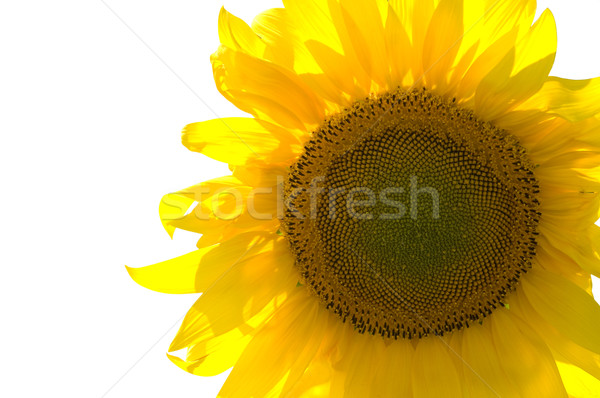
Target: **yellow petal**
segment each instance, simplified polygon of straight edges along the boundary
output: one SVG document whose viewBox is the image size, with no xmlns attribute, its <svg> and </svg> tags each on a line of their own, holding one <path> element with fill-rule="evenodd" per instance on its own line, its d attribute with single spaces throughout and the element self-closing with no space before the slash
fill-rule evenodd
<svg viewBox="0 0 600 398">
<path fill-rule="evenodd" d="M 188 353 L 188 357 L 184 360 L 174 355 L 167 354 L 168 358 L 175 364 L 182 369 L 190 373 L 200 376 L 213 376 L 222 373 L 234 365 L 249 342 L 252 336 L 249 335 L 233 339 L 226 334 L 211 339 L 208 343 L 214 346 L 218 345 L 218 349 L 213 347 L 208 350 L 203 346 L 195 346 L 190 349 Z M 199 359 L 197 355 L 202 355 Z M 214 342 L 219 341 L 219 343 Z"/>
<path fill-rule="evenodd" d="M 302 49 L 298 44 L 298 39 L 295 34 L 291 31 L 291 24 L 286 9 L 282 8 L 274 8 L 265 11 L 257 15 L 252 22 L 252 29 L 261 39 L 266 45 L 265 51 L 263 57 L 290 70 L 294 70 L 299 73 L 306 72 L 301 70 L 296 70 L 295 65 L 297 56 L 296 53 Z"/>
<path fill-rule="evenodd" d="M 523 397 L 559 397 L 566 398 L 566 394 L 553 357 L 549 349 L 540 339 L 512 314 L 503 308 L 498 308 L 490 317 L 491 327 L 494 344 L 498 357 L 502 359 L 500 363 L 504 372 Z"/>
<path fill-rule="evenodd" d="M 582 270 L 570 257 L 555 249 L 550 245 L 545 243 L 542 239 L 539 239 L 536 254 L 536 260 L 539 264 L 541 268 L 554 273 L 568 279 L 584 290 L 589 294 L 591 294 L 591 279 L 590 274 Z"/>
<path fill-rule="evenodd" d="M 290 298 L 274 315 L 267 325 L 256 334 L 236 364 L 220 392 L 220 396 L 249 396 L 262 397 L 287 375 L 287 379 L 282 387 L 282 397 L 287 393 L 304 373 L 319 347 L 323 334 L 325 326 L 320 317 L 322 309 L 319 302 L 309 295 L 298 292 L 297 297 Z"/>
<path fill-rule="evenodd" d="M 422 63 L 423 55 L 423 48 L 425 44 L 425 39 L 430 23 L 431 18 L 439 0 L 411 0 L 406 2 L 403 7 L 403 11 L 399 12 L 399 16 L 403 21 L 406 31 L 411 33 L 411 40 L 413 47 L 413 62 L 411 62 L 411 68 L 415 82 L 421 81 L 425 71 Z"/>
<path fill-rule="evenodd" d="M 288 13 L 290 20 L 294 21 L 296 28 L 305 40 L 317 40 L 340 54 L 343 50 L 338 36 L 332 21 L 327 0 L 284 0 L 283 3 Z"/>
<path fill-rule="evenodd" d="M 569 395 L 569 397 L 576 398 L 600 398 L 600 380 L 599 380 L 573 365 L 565 363 L 559 362 L 557 364 L 562 379 Z"/>
<path fill-rule="evenodd" d="M 516 40 L 522 37 L 530 27 L 536 10 L 536 4 L 535 0 L 469 0 L 465 0 L 463 17 L 465 35 L 462 39 L 462 43 L 458 56 L 460 60 L 453 72 L 453 80 L 459 85 L 455 97 L 466 99 L 470 98 L 483 78 L 508 52 L 514 45 Z"/>
<path fill-rule="evenodd" d="M 385 25 L 385 41 L 387 53 L 387 58 L 390 70 L 390 87 L 396 87 L 401 85 L 404 78 L 410 69 L 410 64 L 405 61 L 409 58 L 412 51 L 411 43 L 402 23 L 393 8 L 390 1 L 388 8 L 387 19 Z"/>
<path fill-rule="evenodd" d="M 360 2 L 349 0 L 340 0 L 340 4 L 345 25 L 355 53 L 362 67 L 371 78 L 381 86 L 384 86 L 388 80 L 388 69 L 384 37 L 384 28 L 381 14 L 376 0 L 368 0 Z"/>
<path fill-rule="evenodd" d="M 600 353 L 600 335 L 597 330 L 600 323 L 600 307 L 591 296 L 571 282 L 559 276 L 546 271 L 534 268 L 522 278 L 523 290 L 533 308 L 548 322 L 564 335 L 570 338 L 576 343 L 596 353 Z"/>
<path fill-rule="evenodd" d="M 227 12 L 223 6 L 219 12 L 218 27 L 219 39 L 222 44 L 232 49 L 237 50 L 244 51 L 256 57 L 262 57 L 265 50 L 265 45 L 252 29 L 242 20 Z"/>
<path fill-rule="evenodd" d="M 267 46 L 264 53 L 263 58 L 298 74 L 299 78 L 313 90 L 317 95 L 325 100 L 327 110 L 332 113 L 339 111 L 339 104 L 347 105 L 341 92 L 332 80 L 336 74 L 325 74 L 309 51 L 306 41 L 300 37 L 301 32 L 295 29 L 293 21 L 289 19 L 288 10 L 275 8 L 261 13 L 253 21 L 252 28 L 256 34 L 260 36 Z"/>
<path fill-rule="evenodd" d="M 152 290 L 164 293 L 178 294 L 199 292 L 196 287 L 196 282 L 199 263 L 202 257 L 209 249 L 202 249 L 166 261 L 140 268 L 134 268 L 125 266 L 131 278 L 140 285 Z"/>
<path fill-rule="evenodd" d="M 347 397 L 363 397 L 371 395 L 376 387 L 374 385 L 374 381 L 376 374 L 380 372 L 383 364 L 381 359 L 385 348 L 383 341 L 377 336 L 363 335 L 357 336 L 355 330 L 348 327 L 340 343 L 340 350 L 343 350 L 343 359 L 338 365 L 346 374 L 344 388 Z"/>
<path fill-rule="evenodd" d="M 237 261 L 252 248 L 252 255 L 261 251 L 269 238 L 269 233 L 249 232 L 237 236 L 214 246 L 207 247 L 166 261 L 140 268 L 126 267 L 129 274 L 137 283 L 149 289 L 164 293 L 198 293 L 204 291 Z"/>
<path fill-rule="evenodd" d="M 341 91 L 350 95 L 355 98 L 365 97 L 368 92 L 368 87 L 361 87 L 356 81 L 355 76 L 355 71 L 345 66 L 346 59 L 345 55 L 338 53 L 329 47 L 318 41 L 308 41 L 305 44 L 312 57 L 327 78 Z"/>
<path fill-rule="evenodd" d="M 341 44 L 341 52 L 337 52 L 343 55 L 343 64 L 332 65 L 335 70 L 339 69 L 344 70 L 352 77 L 351 82 L 363 89 L 368 93 L 371 92 L 372 86 L 373 78 L 367 65 L 369 61 L 365 59 L 365 47 L 364 38 L 357 32 L 359 28 L 356 24 L 350 17 L 347 11 L 337 2 L 330 1 L 329 4 L 329 12 Z M 330 64 L 333 59 L 325 60 Z M 322 60 L 317 62 L 324 62 Z M 355 43 L 356 40 L 360 41 Z"/>
<path fill-rule="evenodd" d="M 292 266 L 293 260 L 286 243 L 283 238 L 279 237 L 269 241 L 258 249 L 251 247 L 217 280 L 206 291 L 191 308 L 184 319 L 181 327 L 171 345 L 169 351 L 176 351 L 217 335 L 225 333 L 237 327 L 243 327 L 248 321 L 261 311 L 271 302 L 282 296 L 296 285 L 298 276 Z M 255 254 L 254 250 L 260 251 Z"/>
<path fill-rule="evenodd" d="M 463 33 L 463 1 L 447 0 L 442 0 L 435 10 L 428 28 L 424 43 L 422 61 L 424 77 L 424 81 L 428 88 L 444 90 L 448 83 L 448 73 L 454 61 L 460 47 Z"/>
<path fill-rule="evenodd" d="M 320 361 L 314 360 L 309 366 L 302 378 L 289 393 L 289 397 L 314 398 L 331 398 L 330 389 L 330 381 L 332 372 L 330 364 L 325 361 Z"/>
<path fill-rule="evenodd" d="M 525 36 L 518 41 L 513 51 L 509 52 L 496 67 L 492 69 L 479 85 L 475 97 L 475 110 L 477 114 L 487 120 L 493 120 L 499 118 L 510 109 L 532 96 L 541 88 L 547 77 L 553 64 L 556 51 L 556 29 L 554 19 L 550 11 L 546 10 Z"/>
<path fill-rule="evenodd" d="M 489 323 L 484 319 L 484 324 L 480 325 L 476 324 L 463 331 L 461 349 L 461 364 L 463 368 L 463 373 L 465 381 L 464 386 L 468 397 L 515 397 L 519 395 L 517 390 L 508 378 L 501 366 L 503 358 L 499 356 L 493 342 Z"/>
<path fill-rule="evenodd" d="M 485 12 L 483 19 L 484 29 L 482 29 L 482 44 L 484 47 L 516 28 L 520 31 L 517 37 L 522 37 L 529 30 L 536 12 L 536 0 L 484 0 L 484 7 Z"/>
<path fill-rule="evenodd" d="M 573 122 L 579 121 L 596 115 L 600 113 L 600 78 L 580 80 L 572 80 L 555 77 L 549 77 L 539 92 L 537 93 L 527 101 L 518 107 L 518 109 L 534 109 L 559 115 Z"/>
<path fill-rule="evenodd" d="M 221 220 L 211 220 L 211 213 L 199 203 L 192 212 L 187 213 L 191 206 L 199 202 L 210 200 L 211 196 L 228 189 L 236 189 L 244 194 L 249 188 L 243 186 L 239 180 L 232 176 L 224 176 L 201 183 L 177 192 L 164 195 L 159 205 L 159 213 L 163 226 L 172 238 L 176 228 L 182 229 L 194 232 L 203 233 L 218 226 L 222 227 L 225 222 Z"/>
<path fill-rule="evenodd" d="M 270 163 L 291 162 L 301 150 L 301 144 L 293 134 L 278 126 L 264 121 L 248 118 L 222 118 L 189 124 L 182 131 L 182 142 L 190 150 L 202 153 L 216 160 L 235 165 L 245 164 L 252 159 Z"/>
<path fill-rule="evenodd" d="M 411 343 L 403 338 L 392 342 L 384 348 L 383 354 L 381 358 L 381 364 L 378 371 L 375 375 L 372 388 L 374 393 L 382 397 L 392 396 L 405 397 L 412 396 L 411 381 L 411 370 L 414 353 L 414 349 Z"/>
<path fill-rule="evenodd" d="M 256 58 L 245 53 L 222 46 L 211 58 L 215 81 L 219 90 L 226 98 L 240 109 L 249 113 L 260 119 L 270 120 L 284 127 L 302 129 L 316 127 L 324 119 L 324 105 L 322 100 L 295 74 L 282 67 L 262 59 Z"/>
<path fill-rule="evenodd" d="M 542 318 L 538 312 L 534 310 L 526 296 L 524 295 L 523 290 L 518 288 L 510 297 L 510 309 L 523 319 L 526 319 L 528 323 L 544 340 L 548 346 L 553 351 L 555 358 L 560 358 L 569 362 L 579 367 L 600 379 L 600 355 L 592 352 L 576 344 L 569 338 L 560 333 L 557 329 Z"/>
<path fill-rule="evenodd" d="M 458 98 L 471 98 L 475 93 L 479 85 L 483 79 L 489 72 L 493 68 L 497 66 L 502 59 L 513 48 L 517 34 L 517 29 L 514 29 L 503 36 L 487 47 L 483 53 L 476 58 L 468 69 L 459 83 L 455 93 Z"/>
<path fill-rule="evenodd" d="M 595 225 L 591 225 L 575 239 L 575 237 L 566 235 L 555 228 L 548 228 L 546 223 L 540 223 L 540 237 L 546 240 L 554 248 L 565 254 L 575 261 L 580 268 L 594 275 L 600 276 L 600 242 L 597 240 L 600 239 L 600 228 Z"/>
<path fill-rule="evenodd" d="M 462 397 L 461 384 L 457 371 L 451 356 L 454 355 L 442 339 L 436 336 L 429 336 L 418 341 L 413 362 L 412 376 L 413 392 L 415 398 L 446 397 L 450 398 L 457 397 Z"/>
</svg>

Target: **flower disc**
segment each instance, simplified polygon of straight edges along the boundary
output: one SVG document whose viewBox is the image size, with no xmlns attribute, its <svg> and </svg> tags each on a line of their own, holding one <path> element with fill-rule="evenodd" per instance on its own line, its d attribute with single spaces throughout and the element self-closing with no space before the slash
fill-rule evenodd
<svg viewBox="0 0 600 398">
<path fill-rule="evenodd" d="M 477 120 L 471 113 L 425 91 L 409 92 L 398 91 L 354 103 L 352 108 L 330 118 L 314 133 L 303 154 L 291 168 L 286 185 L 288 205 L 283 224 L 305 282 L 327 306 L 362 332 L 379 333 L 386 337 L 421 337 L 431 333 L 440 334 L 462 327 L 491 313 L 528 268 L 535 253 L 535 238 L 538 219 L 538 186 L 525 151 L 514 137 L 488 123 Z"/>
</svg>

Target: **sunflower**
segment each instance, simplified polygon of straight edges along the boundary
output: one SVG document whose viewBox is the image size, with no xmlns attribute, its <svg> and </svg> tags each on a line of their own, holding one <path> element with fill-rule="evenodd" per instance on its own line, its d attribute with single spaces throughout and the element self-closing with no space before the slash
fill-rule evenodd
<svg viewBox="0 0 600 398">
<path fill-rule="evenodd" d="M 534 22 L 534 0 L 284 0 L 284 7 L 259 13 L 251 27 L 223 9 L 219 16 L 220 47 L 211 58 L 216 86 L 230 102 L 253 117 L 216 119 L 185 126 L 182 141 L 187 148 L 228 164 L 232 173 L 165 196 L 159 206 L 162 223 L 171 236 L 176 228 L 201 233 L 195 252 L 143 268 L 127 268 L 134 281 L 148 288 L 165 293 L 203 293 L 185 317 L 168 356 L 179 367 L 195 375 L 212 376 L 233 368 L 219 395 L 223 397 L 535 397 L 596 397 L 600 389 L 600 309 L 591 292 L 591 275 L 600 276 L 600 230 L 595 224 L 600 212 L 600 79 L 574 81 L 549 76 L 556 52 L 556 28 L 549 9 Z"/>
</svg>

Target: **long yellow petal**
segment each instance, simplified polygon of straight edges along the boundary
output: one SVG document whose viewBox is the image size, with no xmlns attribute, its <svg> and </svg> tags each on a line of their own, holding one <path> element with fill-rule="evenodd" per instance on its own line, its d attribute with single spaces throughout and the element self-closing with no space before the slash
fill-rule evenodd
<svg viewBox="0 0 600 398">
<path fill-rule="evenodd" d="M 283 3 L 287 11 L 290 18 L 306 40 L 318 40 L 338 53 L 342 53 L 342 46 L 332 21 L 327 0 L 284 0 Z"/>
<path fill-rule="evenodd" d="M 513 51 L 509 52 L 495 68 L 491 70 L 481 82 L 475 94 L 475 110 L 478 115 L 486 120 L 493 120 L 499 118 L 512 108 L 535 94 L 542 86 L 551 70 L 556 52 L 556 28 L 554 19 L 550 11 L 546 10 L 525 36 L 517 42 Z"/>
<path fill-rule="evenodd" d="M 570 398 L 600 398 L 600 381 L 577 367 L 566 363 L 558 362 L 557 365 L 562 379 Z"/>
<path fill-rule="evenodd" d="M 501 361 L 501 368 L 523 397 L 535 397 L 535 396 L 552 398 L 556 397 L 566 398 L 566 393 L 553 357 L 547 346 L 515 316 L 503 308 L 499 308 L 490 316 L 492 335 L 497 354 Z"/>
<path fill-rule="evenodd" d="M 400 339 L 392 342 L 384 348 L 381 358 L 381 364 L 375 376 L 372 387 L 375 394 L 382 397 L 392 396 L 407 397 L 412 396 L 411 372 L 414 350 L 412 343 L 404 339 Z"/>
<path fill-rule="evenodd" d="M 539 92 L 517 108 L 520 109 L 535 109 L 541 111 L 559 115 L 573 122 L 579 121 L 596 115 L 600 113 L 600 78 L 587 79 L 583 80 L 572 80 L 555 77 L 549 77 Z"/>
<path fill-rule="evenodd" d="M 427 87 L 444 91 L 448 83 L 448 73 L 451 68 L 460 47 L 463 34 L 463 1 L 447 0 L 442 0 L 435 10 L 428 28 L 424 43 L 422 59 L 423 69 L 424 74 L 423 78 Z"/>
<path fill-rule="evenodd" d="M 199 293 L 204 291 L 224 272 L 245 254 L 252 250 L 250 254 L 254 255 L 262 251 L 270 235 L 264 232 L 248 232 L 214 246 L 206 247 L 184 255 L 165 261 L 144 267 L 138 268 L 126 267 L 129 274 L 137 283 L 149 289 L 164 293 Z"/>
<path fill-rule="evenodd" d="M 211 220 L 211 214 L 199 204 L 195 208 L 190 214 L 188 211 L 194 204 L 206 200 L 207 196 L 229 189 L 237 189 L 242 193 L 246 192 L 249 188 L 243 186 L 239 180 L 232 176 L 224 176 L 204 182 L 182 190 L 164 195 L 159 205 L 159 213 L 163 226 L 172 238 L 176 228 L 201 233 L 224 224 L 221 220 Z"/>
<path fill-rule="evenodd" d="M 257 36 L 259 36 L 266 46 L 264 54 L 264 58 L 284 67 L 290 70 L 295 70 L 299 73 L 306 72 L 306 70 L 296 70 L 295 68 L 297 53 L 302 47 L 298 42 L 298 38 L 291 30 L 291 22 L 289 19 L 287 10 L 283 8 L 274 8 L 265 11 L 257 15 L 252 22 L 252 29 Z"/>
<path fill-rule="evenodd" d="M 476 324 L 462 331 L 461 353 L 460 352 L 464 378 L 464 386 L 467 397 L 515 397 L 519 395 L 518 391 L 508 378 L 501 365 L 504 358 L 499 356 L 494 345 L 492 337 L 492 332 L 490 328 L 490 322 L 484 320 L 483 325 Z"/>
<path fill-rule="evenodd" d="M 380 0 L 369 0 L 358 2 L 351 0 L 340 0 L 343 19 L 355 53 L 362 67 L 371 78 L 381 86 L 385 86 L 388 80 L 388 65 L 384 37 L 384 28 L 381 14 L 377 2 Z"/>
<path fill-rule="evenodd" d="M 324 361 L 313 360 L 300 380 L 289 393 L 289 397 L 314 398 L 332 398 L 330 391 L 330 382 L 332 371 L 330 364 L 328 362 Z"/>
<path fill-rule="evenodd" d="M 600 354 L 600 335 L 597 328 L 600 323 L 600 307 L 591 296 L 571 282 L 559 276 L 546 271 L 534 268 L 522 278 L 523 290 L 533 308 L 545 319 L 559 331 L 583 347 Z"/>
<path fill-rule="evenodd" d="M 234 365 L 248 344 L 252 337 L 250 334 L 242 337 L 234 338 L 229 338 L 228 333 L 209 340 L 209 344 L 218 345 L 218 348 L 212 348 L 208 350 L 204 347 L 196 346 L 192 347 L 188 353 L 188 357 L 184 360 L 174 355 L 167 354 L 168 358 L 181 369 L 198 376 L 214 376 L 222 373 Z M 203 355 L 199 358 L 193 358 L 199 355 Z M 214 343 L 218 340 L 222 340 L 222 342 Z M 203 354 L 198 354 L 199 350 Z"/>
<path fill-rule="evenodd" d="M 267 325 L 256 334 L 242 355 L 219 393 L 222 397 L 249 396 L 260 397 L 264 396 L 289 372 L 285 383 L 282 387 L 282 396 L 291 389 L 303 374 L 319 348 L 325 326 L 319 316 L 322 310 L 318 301 L 308 295 L 298 292 L 295 296 L 289 299 L 274 315 Z"/>
<path fill-rule="evenodd" d="M 415 398 L 445 397 L 452 398 L 457 398 L 462 397 L 462 388 L 458 373 L 451 355 L 454 355 L 446 344 L 438 336 L 431 336 L 418 340 L 413 362 L 412 376 L 413 392 Z"/>
<path fill-rule="evenodd" d="M 234 50 L 221 46 L 217 52 L 211 57 L 215 81 L 220 92 L 236 106 L 260 119 L 270 120 L 287 128 L 310 129 L 320 124 L 324 117 L 324 103 L 298 76 L 282 67 L 262 59 L 253 57 L 243 52 Z"/>
<path fill-rule="evenodd" d="M 390 72 L 390 87 L 394 87 L 401 86 L 404 78 L 410 69 L 410 65 L 406 60 L 411 56 L 412 48 L 409 38 L 402 23 L 397 15 L 390 2 L 388 6 L 387 19 L 385 25 L 385 41 L 387 53 L 387 60 L 389 64 Z"/>
<path fill-rule="evenodd" d="M 245 253 L 217 280 L 206 291 L 197 301 L 188 312 L 169 350 L 175 351 L 197 343 L 198 341 L 227 332 L 237 327 L 243 327 L 246 322 L 262 310 L 270 302 L 282 296 L 297 283 L 298 276 L 292 267 L 293 261 L 283 238 L 279 237 L 270 241 L 259 249 L 252 247 Z M 261 252 L 255 254 L 254 249 Z"/>
<path fill-rule="evenodd" d="M 528 323 L 544 340 L 548 346 L 553 352 L 555 357 L 569 362 L 581 368 L 600 380 L 600 355 L 592 352 L 576 344 L 568 337 L 562 334 L 553 326 L 546 321 L 531 305 L 520 287 L 510 296 L 510 308 L 522 319 L 526 319 Z"/>
<path fill-rule="evenodd" d="M 600 276 L 600 242 L 597 241 L 600 239 L 600 227 L 593 225 L 588 226 L 587 231 L 580 234 L 576 239 L 572 236 L 566 236 L 561 231 L 557 231 L 556 228 L 547 228 L 546 223 L 540 223 L 540 237 L 546 240 L 555 249 L 560 251 L 568 256 L 576 262 L 579 267 L 593 275 Z"/>
<path fill-rule="evenodd" d="M 182 131 L 182 142 L 190 150 L 202 153 L 216 160 L 235 165 L 245 164 L 250 160 L 257 160 L 270 163 L 289 162 L 293 160 L 301 150 L 301 145 L 297 138 L 290 132 L 276 125 L 263 121 L 250 118 L 222 118 L 189 124 Z"/>
<path fill-rule="evenodd" d="M 197 274 L 200 261 L 204 254 L 213 248 L 205 248 L 165 261 L 144 267 L 140 268 L 134 268 L 125 266 L 131 278 L 140 285 L 152 290 L 164 293 L 179 294 L 200 292 L 196 287 Z"/>
<path fill-rule="evenodd" d="M 340 349 L 343 353 L 343 359 L 337 364 L 346 374 L 344 385 L 345 396 L 352 398 L 358 398 L 371 395 L 376 387 L 373 385 L 376 374 L 380 372 L 383 364 L 381 359 L 385 349 L 385 343 L 377 336 L 363 335 L 357 336 L 355 331 L 351 327 L 346 327 L 346 332 L 343 336 L 340 342 Z"/>
<path fill-rule="evenodd" d="M 218 27 L 219 39 L 222 44 L 232 49 L 243 51 L 257 57 L 262 57 L 266 47 L 264 42 L 256 34 L 245 22 L 226 11 L 224 7 L 222 7 L 218 19 Z"/>
</svg>

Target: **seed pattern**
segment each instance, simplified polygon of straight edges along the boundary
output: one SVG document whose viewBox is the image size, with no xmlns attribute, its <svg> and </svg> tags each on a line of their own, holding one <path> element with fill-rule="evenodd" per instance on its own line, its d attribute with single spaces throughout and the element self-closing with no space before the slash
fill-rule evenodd
<svg viewBox="0 0 600 398">
<path fill-rule="evenodd" d="M 431 334 L 440 335 L 481 320 L 499 306 L 530 266 L 535 255 L 537 228 L 539 218 L 538 185 L 525 150 L 512 135 L 478 119 L 469 111 L 424 90 L 408 92 L 398 90 L 356 102 L 351 108 L 327 119 L 306 144 L 304 152 L 290 170 L 285 185 L 287 207 L 282 224 L 303 280 L 326 307 L 353 324 L 358 332 L 376 334 L 389 338 L 418 338 Z"/>
</svg>

